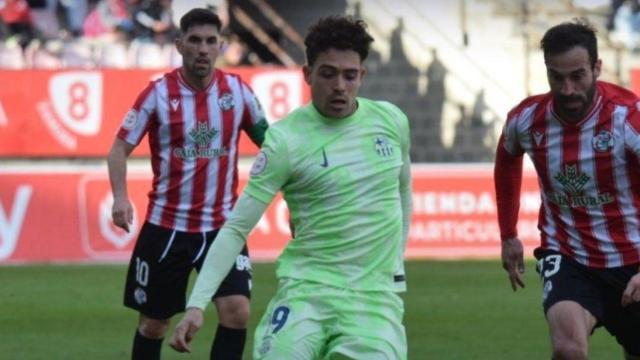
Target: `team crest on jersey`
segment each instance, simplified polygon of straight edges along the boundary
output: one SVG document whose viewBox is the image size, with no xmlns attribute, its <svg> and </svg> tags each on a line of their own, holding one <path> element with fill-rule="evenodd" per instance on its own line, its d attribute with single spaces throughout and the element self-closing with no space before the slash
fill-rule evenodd
<svg viewBox="0 0 640 360">
<path fill-rule="evenodd" d="M 267 156 L 264 152 L 260 151 L 256 157 L 256 158 L 254 162 L 250 171 L 250 175 L 253 176 L 257 176 L 261 174 L 265 169 L 268 163 Z"/>
<path fill-rule="evenodd" d="M 594 149 L 598 152 L 606 152 L 610 150 L 614 145 L 614 141 L 613 136 L 611 132 L 606 130 L 602 130 L 593 138 L 592 143 Z"/>
<path fill-rule="evenodd" d="M 382 157 L 388 157 L 392 155 L 393 153 L 393 147 L 385 137 L 379 135 L 374 138 L 375 150 L 378 155 Z"/>
<path fill-rule="evenodd" d="M 596 196 L 586 195 L 584 189 L 585 185 L 592 179 L 587 174 L 579 172 L 576 164 L 571 165 L 566 165 L 563 172 L 558 172 L 552 177 L 563 187 L 564 193 L 551 193 L 547 194 L 548 199 L 552 202 L 560 206 L 567 207 L 589 207 L 600 206 L 614 201 L 613 196 L 609 193 L 601 193 Z"/>
<path fill-rule="evenodd" d="M 227 93 L 222 94 L 220 98 L 218 100 L 218 104 L 220 108 L 224 111 L 231 110 L 234 106 L 234 102 L 233 97 L 231 93 L 225 92 Z"/>
<path fill-rule="evenodd" d="M 124 117 L 122 127 L 127 130 L 128 130 L 132 129 L 135 125 L 137 121 L 138 116 L 138 112 L 134 109 L 130 109 Z"/>
</svg>

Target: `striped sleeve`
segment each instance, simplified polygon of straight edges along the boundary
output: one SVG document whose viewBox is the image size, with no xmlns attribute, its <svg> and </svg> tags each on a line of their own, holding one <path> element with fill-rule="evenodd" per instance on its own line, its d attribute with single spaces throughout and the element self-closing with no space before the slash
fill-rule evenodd
<svg viewBox="0 0 640 360">
<path fill-rule="evenodd" d="M 148 130 L 150 124 L 150 120 L 155 117 L 156 111 L 156 90 L 155 88 L 156 82 L 151 82 L 138 96 L 132 108 L 131 107 L 125 115 L 117 135 L 122 140 L 132 145 L 138 145 Z"/>
<path fill-rule="evenodd" d="M 263 109 L 259 100 L 255 94 L 247 84 L 241 81 L 241 88 L 244 105 L 244 109 L 242 123 L 243 128 L 255 144 L 259 146 L 263 143 L 266 131 L 269 125 Z"/>
<path fill-rule="evenodd" d="M 630 106 L 629 111 L 625 125 L 624 132 L 624 137 L 625 147 L 633 152 L 636 156 L 640 157 L 640 112 L 637 107 L 640 107 L 640 101 L 634 105 L 636 106 Z"/>
</svg>

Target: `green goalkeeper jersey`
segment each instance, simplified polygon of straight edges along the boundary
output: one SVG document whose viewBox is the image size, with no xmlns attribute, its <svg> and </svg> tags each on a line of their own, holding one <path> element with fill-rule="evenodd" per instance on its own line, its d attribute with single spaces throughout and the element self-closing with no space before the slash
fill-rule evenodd
<svg viewBox="0 0 640 360">
<path fill-rule="evenodd" d="M 280 189 L 288 205 L 295 234 L 278 259 L 277 278 L 293 278 L 325 283 L 333 286 L 361 290 L 404 291 L 405 287 L 403 256 L 410 218 L 409 130 L 407 117 L 391 103 L 358 98 L 358 109 L 349 117 L 338 119 L 324 117 L 310 104 L 296 110 L 287 117 L 271 126 L 252 169 L 250 179 L 243 192 L 262 202 L 269 204 Z"/>
</svg>

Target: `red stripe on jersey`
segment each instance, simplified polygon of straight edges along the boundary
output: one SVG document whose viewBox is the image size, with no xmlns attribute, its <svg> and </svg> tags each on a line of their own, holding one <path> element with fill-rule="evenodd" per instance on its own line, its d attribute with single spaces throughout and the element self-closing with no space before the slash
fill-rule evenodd
<svg viewBox="0 0 640 360">
<path fill-rule="evenodd" d="M 158 135 L 159 127 L 157 114 L 154 112 L 150 117 L 148 124 L 148 139 L 151 152 L 151 162 L 153 177 L 152 190 L 148 193 L 150 201 L 149 200 L 147 214 L 150 215 L 152 207 L 157 199 L 157 191 L 159 183 L 160 173 L 160 157 L 152 154 L 157 154 L 160 150 L 160 140 Z"/>
<path fill-rule="evenodd" d="M 627 240 L 626 223 L 621 211 L 618 196 L 614 196 L 615 201 L 602 205 L 602 209 L 608 232 L 616 247 L 621 255 L 625 264 L 637 262 L 638 258 L 637 254 L 632 255 L 625 249 L 633 245 Z M 612 151 L 600 152 L 595 151 L 595 156 L 596 170 L 595 174 L 598 186 L 597 193 L 602 194 L 606 193 L 615 194 L 617 193 L 615 176 L 614 171 L 614 161 Z M 607 131 L 613 133 L 612 124 L 613 126 L 612 115 L 615 108 L 615 103 L 609 102 L 606 107 L 602 109 L 600 118 L 596 127 L 594 135 L 600 134 L 601 131 Z"/>
<path fill-rule="evenodd" d="M 217 176 L 217 186 L 214 207 L 213 227 L 218 228 L 222 226 L 225 220 L 223 205 L 227 184 L 227 174 L 229 170 L 230 162 L 230 152 L 225 156 L 219 157 L 219 164 Z M 219 110 L 222 114 L 222 124 L 221 144 L 229 146 L 233 146 L 231 143 L 231 139 L 234 129 L 234 115 L 235 107 L 240 105 L 235 103 L 230 109 L 225 110 L 221 108 Z M 231 93 L 230 87 L 223 72 L 216 70 L 217 83 L 219 91 L 218 98 L 222 97 L 224 94 Z M 232 151 L 228 147 L 227 151 Z"/>
<path fill-rule="evenodd" d="M 542 134 L 540 144 L 537 143 L 535 138 L 531 140 L 534 145 L 532 152 L 533 162 L 536 168 L 542 186 L 541 190 L 548 194 L 553 193 L 553 188 L 551 184 L 551 175 L 548 171 L 548 157 L 547 146 L 549 134 L 548 128 L 549 124 L 547 117 L 547 112 L 549 104 L 549 99 L 545 99 L 539 105 L 533 115 L 532 123 L 530 132 L 533 137 L 537 134 Z M 539 218 L 539 228 L 541 229 L 549 225 L 547 222 L 547 216 L 553 217 L 555 232 L 555 237 L 560 246 L 560 251 L 571 256 L 575 253 L 568 244 L 568 235 L 565 229 L 561 224 L 561 220 L 559 216 L 560 211 L 557 205 L 547 200 L 540 209 Z M 541 230 L 541 246 L 548 249 L 549 243 L 549 239 L 546 233 Z M 545 205 L 551 210 L 551 214 L 547 214 L 546 210 Z"/>
<path fill-rule="evenodd" d="M 192 195 L 190 212 L 187 226 L 190 232 L 199 232 L 202 219 L 203 210 L 205 202 L 206 187 L 208 174 L 208 168 L 211 160 L 209 158 L 197 157 L 196 162 L 193 179 Z M 209 119 L 208 103 L 207 101 L 209 93 L 206 91 L 199 91 L 195 93 L 195 112 L 196 122 L 194 126 L 198 127 L 200 123 L 205 123 L 209 129 L 211 125 Z"/>
<path fill-rule="evenodd" d="M 598 240 L 594 237 L 591 222 L 591 218 L 586 207 L 572 207 L 569 208 L 574 221 L 575 228 L 581 237 L 583 245 L 587 253 L 587 259 L 588 265 L 600 268 L 604 267 L 606 263 L 606 259 L 603 253 L 598 246 Z M 577 173 L 581 173 L 581 127 L 572 125 L 565 125 L 563 128 L 563 133 L 562 146 L 563 150 L 562 169 L 559 170 L 564 172 L 569 166 L 576 166 Z"/>
<path fill-rule="evenodd" d="M 161 221 L 160 225 L 169 228 L 173 228 L 175 221 L 175 215 L 180 202 L 180 188 L 183 178 L 183 159 L 174 155 L 173 150 L 170 155 L 169 168 L 169 185 L 166 192 L 167 202 L 162 211 Z M 171 150 L 180 147 L 184 147 L 184 138 L 183 133 L 184 129 L 183 112 L 183 102 L 181 98 L 180 89 L 176 72 L 171 76 L 166 76 L 166 82 L 168 91 L 169 103 L 173 100 L 177 99 L 181 101 L 175 109 L 169 106 L 169 133 Z"/>
</svg>

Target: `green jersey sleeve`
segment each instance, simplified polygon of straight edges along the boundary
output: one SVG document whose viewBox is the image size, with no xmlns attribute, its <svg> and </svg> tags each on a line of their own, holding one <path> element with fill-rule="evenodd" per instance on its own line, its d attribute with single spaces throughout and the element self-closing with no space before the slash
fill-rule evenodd
<svg viewBox="0 0 640 360">
<path fill-rule="evenodd" d="M 268 204 L 287 182 L 290 175 L 290 171 L 289 152 L 287 146 L 286 138 L 278 131 L 277 127 L 271 127 L 267 132 L 261 150 L 257 156 L 250 172 L 250 179 L 244 190 L 248 194 L 263 202 Z"/>
</svg>

